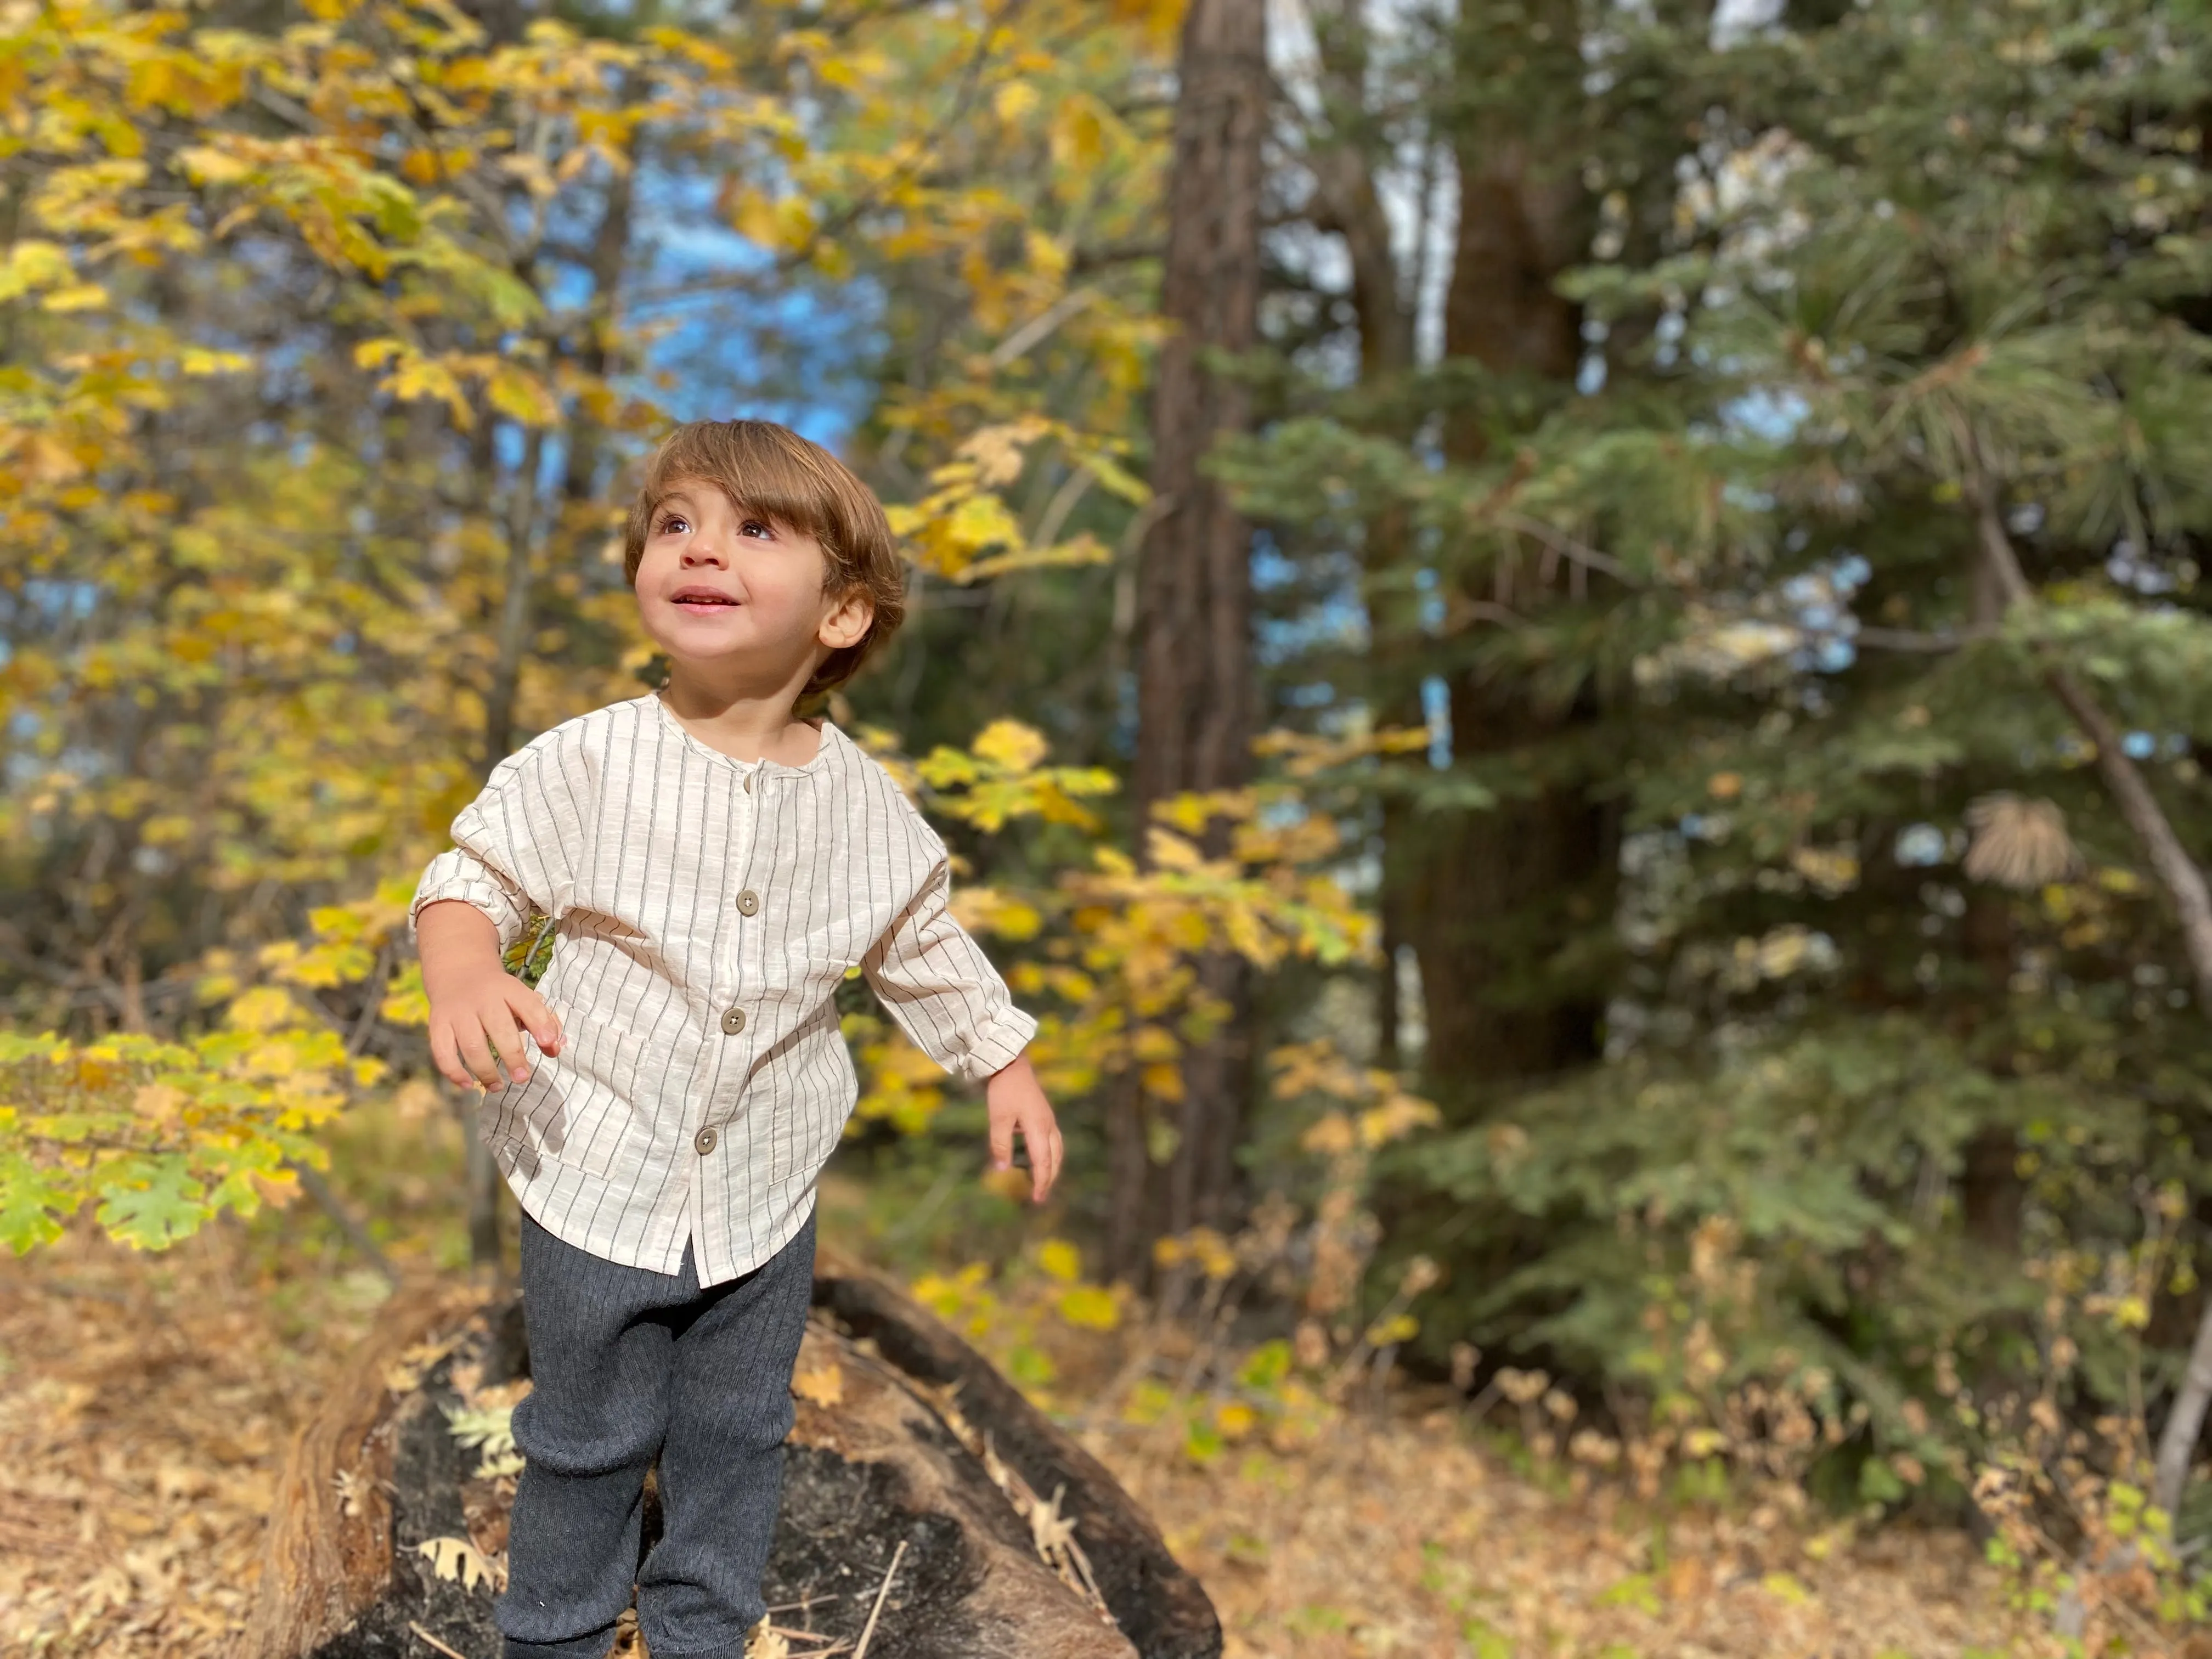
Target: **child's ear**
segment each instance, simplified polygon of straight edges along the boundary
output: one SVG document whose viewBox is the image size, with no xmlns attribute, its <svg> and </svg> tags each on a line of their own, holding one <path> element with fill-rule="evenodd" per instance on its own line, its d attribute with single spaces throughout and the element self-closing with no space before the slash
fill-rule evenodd
<svg viewBox="0 0 2212 1659">
<path fill-rule="evenodd" d="M 875 617 L 872 598 L 862 589 L 856 589 L 840 599 L 817 629 L 818 642 L 833 652 L 856 645 L 866 636 Z"/>
</svg>

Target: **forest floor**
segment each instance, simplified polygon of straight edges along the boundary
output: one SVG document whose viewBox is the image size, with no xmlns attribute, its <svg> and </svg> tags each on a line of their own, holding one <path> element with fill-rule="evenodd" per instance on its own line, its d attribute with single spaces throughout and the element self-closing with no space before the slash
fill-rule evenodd
<svg viewBox="0 0 2212 1659">
<path fill-rule="evenodd" d="M 1208 1587 L 1228 1628 L 1230 1659 L 1382 1655 L 1658 1659 L 1658 1656 L 1821 1656 L 1823 1659 L 1960 1659 L 2047 1651 L 2006 1613 L 2001 1588 L 1959 1534 L 1894 1529 L 1863 1540 L 1827 1539 L 1771 1516 L 1674 1513 L 1662 1524 L 1607 1490 L 1575 1495 L 1547 1487 L 1474 1439 L 1458 1416 L 1404 1401 L 1346 1422 L 1297 1455 L 1257 1454 L 1201 1469 L 1135 1435 L 1093 1441 Z M 0 1653 L 182 1659 L 223 1654 L 252 1603 L 265 1507 L 293 1429 L 311 1413 L 386 1293 L 382 1280 L 336 1256 L 286 1249 L 284 1231 L 227 1224 L 158 1256 L 134 1255 L 82 1232 L 29 1259 L 0 1263 Z"/>
<path fill-rule="evenodd" d="M 1614 1485 L 1578 1492 L 1534 1466 L 1512 1439 L 1486 1438 L 1443 1395 L 1400 1392 L 1288 1452 L 1236 1447 L 1201 1468 L 1170 1438 L 1115 1422 L 1083 1437 L 1152 1512 L 1176 1553 L 1208 1588 L 1227 1630 L 1229 1659 L 2038 1659 L 2064 1650 L 2008 1610 L 2004 1586 L 1958 1532 L 1893 1527 L 1861 1538 L 1761 1506 L 1638 1506 Z M 294 1431 L 312 1415 L 391 1291 L 306 1200 L 245 1224 L 230 1218 L 163 1255 L 134 1255 L 82 1224 L 57 1245 L 19 1261 L 0 1253 L 0 1656 L 209 1659 L 228 1655 L 253 1601 L 266 1511 Z M 373 1217 L 414 1293 L 455 1278 L 465 1249 L 453 1203 L 459 1134 L 437 1115 L 381 1111 L 349 1115 L 334 1142 L 333 1182 L 358 1214 Z M 865 1253 L 871 1203 L 910 1218 L 917 1209 L 892 1186 L 825 1185 L 824 1237 Z M 1069 1352 L 1054 1393 L 1082 1400 L 1087 1370 Z M 957 1236 L 942 1245 L 1003 1251 L 1010 1240 Z"/>
</svg>

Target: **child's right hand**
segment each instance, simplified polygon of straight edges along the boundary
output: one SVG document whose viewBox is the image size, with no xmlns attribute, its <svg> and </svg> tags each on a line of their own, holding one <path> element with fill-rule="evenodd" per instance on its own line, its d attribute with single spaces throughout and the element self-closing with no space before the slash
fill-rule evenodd
<svg viewBox="0 0 2212 1659">
<path fill-rule="evenodd" d="M 460 1087 L 478 1084 L 489 1091 L 526 1081 L 530 1074 L 521 1038 L 526 1030 L 546 1054 L 558 1054 L 562 1038 L 559 1022 L 539 994 L 502 969 L 496 930 L 484 915 L 465 902 L 446 901 L 426 906 L 417 919 L 417 937 L 430 1012 L 428 1032 L 432 1060 L 441 1073 Z"/>
</svg>

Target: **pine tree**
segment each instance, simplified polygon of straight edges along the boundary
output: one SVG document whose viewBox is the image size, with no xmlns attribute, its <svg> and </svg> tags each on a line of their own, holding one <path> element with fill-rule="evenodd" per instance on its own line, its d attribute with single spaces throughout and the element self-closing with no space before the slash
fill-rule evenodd
<svg viewBox="0 0 2212 1659">
<path fill-rule="evenodd" d="M 1540 131 L 1588 240 L 1558 259 L 1549 374 L 1515 377 L 1494 304 L 1465 325 L 1396 428 L 1443 434 L 1442 454 L 1395 437 L 1340 394 L 1322 390 L 1239 462 L 1245 493 L 1312 538 L 1397 525 L 1439 594 L 1420 664 L 1455 683 L 1453 767 L 1398 787 L 1551 845 L 1474 854 L 1559 858 L 1571 838 L 1517 816 L 1562 783 L 1619 811 L 1618 895 L 1576 924 L 1564 870 L 1516 898 L 1553 924 L 1517 941 L 1489 907 L 1438 918 L 1522 948 L 1517 982 L 1486 981 L 1509 1028 L 1580 989 L 1601 1003 L 1603 1057 L 1516 1087 L 1518 1036 L 1458 1048 L 1446 1086 L 1488 1087 L 1482 1121 L 1408 1164 L 1402 1248 L 1450 1238 L 1456 1278 L 1429 1327 L 1617 1376 L 1663 1379 L 1682 1355 L 1644 1323 L 1656 1282 L 1688 1285 L 1724 1246 L 1741 1255 L 1732 1374 L 1817 1363 L 1869 1411 L 1880 1443 L 1933 1453 L 1944 1421 L 1909 1405 L 1953 1356 L 1972 1379 L 2014 1380 L 2040 1362 L 2027 1336 L 2043 1294 L 2021 1270 L 2141 1246 L 2146 1212 L 2175 1217 L 2186 1248 L 2208 1092 L 2194 861 L 2212 826 L 2197 756 L 2209 635 L 2196 586 L 2206 502 L 2202 43 L 2154 6 L 1983 8 L 1899 1 L 1708 43 L 1698 18 L 1576 34 L 1586 119 L 1568 128 L 1532 88 L 1541 55 L 1505 42 L 1455 91 L 1462 111 L 1497 98 Z M 2085 1398 L 2118 1399 L 2125 1332 L 2082 1324 Z M 1483 685 L 1550 706 L 1553 720 L 1487 753 L 1501 713 L 1466 701 Z M 2169 1364 L 2199 1304 L 2187 1277 L 2148 1316 Z M 1494 136 L 1462 147 L 1462 202 L 1512 155 Z M 1860 1449 L 1838 1454 L 1877 1497 L 1899 1478 Z"/>
</svg>

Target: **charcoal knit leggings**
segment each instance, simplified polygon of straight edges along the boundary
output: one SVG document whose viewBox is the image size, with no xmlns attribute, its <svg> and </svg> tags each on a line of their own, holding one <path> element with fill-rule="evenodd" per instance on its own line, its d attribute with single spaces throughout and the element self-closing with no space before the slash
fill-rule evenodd
<svg viewBox="0 0 2212 1659">
<path fill-rule="evenodd" d="M 740 1659 L 748 1632 L 764 1613 L 761 1583 L 780 1507 L 783 1442 L 793 1419 L 788 1388 L 809 1306 L 814 1248 L 813 1218 L 775 1257 L 745 1276 L 702 1291 L 689 1247 L 677 1276 L 612 1263 L 560 1241 L 525 1215 L 520 1269 L 534 1388 L 513 1414 L 516 1444 L 527 1461 L 513 1506 L 508 1586 L 495 1608 L 507 1659 L 602 1659 L 635 1581 L 641 1630 L 653 1659 Z M 643 1482 L 657 1455 L 665 1534 L 640 1568 Z"/>
</svg>

